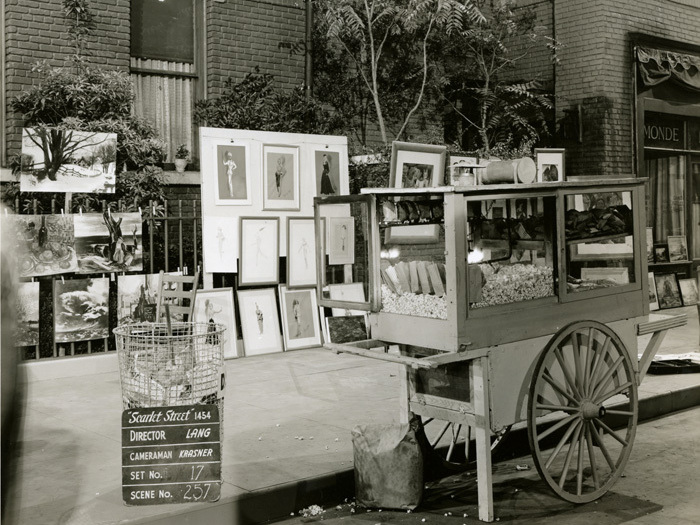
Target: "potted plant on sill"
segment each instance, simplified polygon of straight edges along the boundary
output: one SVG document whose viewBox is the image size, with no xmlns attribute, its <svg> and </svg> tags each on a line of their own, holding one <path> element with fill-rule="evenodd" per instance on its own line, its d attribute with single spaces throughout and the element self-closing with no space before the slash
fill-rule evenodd
<svg viewBox="0 0 700 525">
<path fill-rule="evenodd" d="M 189 160 L 189 151 L 185 144 L 180 144 L 177 148 L 175 156 L 175 167 L 177 172 L 184 172 Z"/>
</svg>

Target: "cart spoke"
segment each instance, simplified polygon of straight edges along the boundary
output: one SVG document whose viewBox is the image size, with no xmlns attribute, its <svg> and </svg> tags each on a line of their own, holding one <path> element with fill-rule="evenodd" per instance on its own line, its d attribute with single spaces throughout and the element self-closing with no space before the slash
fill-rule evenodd
<svg viewBox="0 0 700 525">
<path fill-rule="evenodd" d="M 579 392 L 583 392 L 582 387 L 582 372 L 580 358 L 581 360 L 581 349 L 580 342 L 578 337 L 579 333 L 575 331 L 570 336 L 572 343 L 572 355 L 574 363 L 574 379 L 576 387 Z"/>
<path fill-rule="evenodd" d="M 594 390 L 590 397 L 596 399 L 601 391 L 606 388 L 623 361 L 624 361 L 624 357 L 621 354 L 606 373 L 601 379 L 601 380 Z"/>
<path fill-rule="evenodd" d="M 538 441 L 540 441 L 559 429 L 573 421 L 575 419 L 579 418 L 578 413 L 573 415 L 569 416 L 550 427 L 537 437 Z"/>
<path fill-rule="evenodd" d="M 433 449 L 442 438 L 449 427 L 452 423 L 450 422 L 446 422 L 442 428 L 438 435 L 434 440 L 434 441 L 430 442 L 431 447 L 433 447 Z"/>
<path fill-rule="evenodd" d="M 615 464 L 611 458 L 609 453 L 605 445 L 599 435 L 591 420 L 587 423 L 590 425 L 590 432 L 596 442 L 607 462 L 611 470 L 614 471 L 615 469 Z"/>
<path fill-rule="evenodd" d="M 542 379 L 544 380 L 553 388 L 560 394 L 569 400 L 573 405 L 578 405 L 578 401 L 566 391 L 566 389 L 555 380 L 553 378 L 546 369 L 542 375 Z"/>
<path fill-rule="evenodd" d="M 545 469 L 548 470 L 554 460 L 558 455 L 570 436 L 580 423 L 580 420 L 575 420 L 569 427 L 557 445 L 545 464 Z"/>
<path fill-rule="evenodd" d="M 591 436 L 591 430 L 590 425 L 587 424 L 585 430 L 585 435 L 591 467 L 595 490 L 599 488 L 600 484 L 598 476 L 595 452 Z"/>
<path fill-rule="evenodd" d="M 610 337 L 606 335 L 606 338 L 603 344 L 601 351 L 594 356 L 593 369 L 589 377 L 588 389 L 585 394 L 586 396 L 590 396 L 592 390 L 597 378 L 600 368 L 605 360 L 608 352 L 609 347 L 612 341 Z"/>
<path fill-rule="evenodd" d="M 576 407 L 568 405 L 544 404 L 539 404 L 535 407 L 539 410 L 561 411 L 568 412 L 577 412 L 580 410 L 579 407 Z"/>
<path fill-rule="evenodd" d="M 618 415 L 631 417 L 635 415 L 634 412 L 629 411 L 617 410 L 613 410 L 607 409 L 605 414 L 609 414 Z"/>
<path fill-rule="evenodd" d="M 577 388 L 574 380 L 571 375 L 571 373 L 563 358 L 560 348 L 555 348 L 554 351 L 557 360 L 560 366 L 565 378 L 568 385 L 575 396 L 580 399 L 581 396 Z"/>
<path fill-rule="evenodd" d="M 462 425 L 460 424 L 456 426 L 456 430 L 455 432 L 455 427 L 453 425 L 453 435 L 447 452 L 446 459 L 448 461 L 450 461 L 453 452 L 455 447 L 456 442 L 458 441 L 459 435 Z"/>
<path fill-rule="evenodd" d="M 582 420 L 577 422 L 576 428 L 574 432 L 574 436 L 571 441 L 568 452 L 566 457 L 561 476 L 559 482 L 559 486 L 562 490 L 569 470 L 572 457 L 575 449 L 574 445 L 578 438 L 582 424 Z"/>
<path fill-rule="evenodd" d="M 607 425 L 599 419 L 593 419 L 594 423 L 598 425 L 603 429 L 622 445 L 626 447 L 629 445 L 627 441 L 622 438 L 614 431 Z"/>
<path fill-rule="evenodd" d="M 595 399 L 594 402 L 596 404 L 601 404 L 618 394 L 623 393 L 631 387 L 632 383 L 628 381 L 615 389 Z"/>
<path fill-rule="evenodd" d="M 585 438 L 584 432 L 579 432 L 578 445 L 578 453 L 577 476 L 577 495 L 581 496 L 582 492 L 583 476 L 583 446 Z M 574 444 L 572 441 L 572 448 Z"/>
<path fill-rule="evenodd" d="M 583 379 L 582 392 L 584 396 L 587 395 L 590 384 L 591 361 L 592 361 L 594 349 L 593 350 L 594 336 L 594 328 L 590 326 L 588 334 L 588 341 L 584 364 L 583 367 Z"/>
</svg>

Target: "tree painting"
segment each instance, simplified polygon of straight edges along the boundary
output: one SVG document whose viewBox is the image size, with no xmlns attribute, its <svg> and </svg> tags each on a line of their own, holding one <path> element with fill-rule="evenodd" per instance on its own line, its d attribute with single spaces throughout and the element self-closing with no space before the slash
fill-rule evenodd
<svg viewBox="0 0 700 525">
<path fill-rule="evenodd" d="M 122 213 L 112 213 L 110 209 L 106 209 L 102 214 L 83 214 L 74 216 L 75 228 L 75 246 L 79 264 L 79 273 L 93 273 L 119 271 L 142 271 L 143 256 L 142 247 L 142 225 L 141 217 L 138 212 Z"/>
<path fill-rule="evenodd" d="M 115 189 L 116 159 L 116 134 L 70 130 L 61 128 L 36 127 L 23 129 L 22 142 L 22 154 L 30 156 L 33 162 L 24 167 L 20 179 L 20 191 L 53 192 L 106 193 L 113 193 Z"/>
</svg>

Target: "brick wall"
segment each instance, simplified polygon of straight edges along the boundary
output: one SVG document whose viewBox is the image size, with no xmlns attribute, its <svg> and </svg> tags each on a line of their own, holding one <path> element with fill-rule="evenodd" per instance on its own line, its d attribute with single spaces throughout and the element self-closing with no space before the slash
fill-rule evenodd
<svg viewBox="0 0 700 525">
<path fill-rule="evenodd" d="M 6 86 L 7 118 L 6 127 L 8 156 L 17 153 L 21 147 L 21 129 L 23 124 L 21 116 L 11 111 L 9 101 L 26 87 L 39 82 L 39 74 L 30 70 L 38 61 L 46 61 L 52 66 L 63 66 L 73 50 L 69 45 L 67 28 L 64 19 L 61 0 L 5 0 L 6 29 Z M 97 27 L 88 47 L 91 54 L 89 62 L 111 68 L 127 70 L 129 66 L 130 26 L 129 18 L 130 0 L 91 0 L 90 7 Z"/>
</svg>

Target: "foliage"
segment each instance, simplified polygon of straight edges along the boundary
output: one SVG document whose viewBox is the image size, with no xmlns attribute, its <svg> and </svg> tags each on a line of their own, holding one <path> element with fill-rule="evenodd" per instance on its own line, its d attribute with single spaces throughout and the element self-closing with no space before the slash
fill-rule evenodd
<svg viewBox="0 0 700 525">
<path fill-rule="evenodd" d="M 69 37 L 73 44 L 74 49 L 74 53 L 71 58 L 79 70 L 84 66 L 85 57 L 89 54 L 87 46 L 89 37 L 91 36 L 94 30 L 94 18 L 88 4 L 88 0 L 63 0 L 63 10 L 69 29 Z"/>
<path fill-rule="evenodd" d="M 332 115 L 313 99 L 308 101 L 302 85 L 290 91 L 278 91 L 273 88 L 274 77 L 269 74 L 261 74 L 257 66 L 254 71 L 246 75 L 243 80 L 237 82 L 230 77 L 225 83 L 221 97 L 207 99 L 196 103 L 194 114 L 196 122 L 215 127 L 305 133 L 331 134 L 339 131 L 341 123 L 338 117 Z"/>
<path fill-rule="evenodd" d="M 551 39 L 538 35 L 534 10 L 525 8 L 512 9 L 512 2 L 488 2 L 481 0 L 480 6 L 489 8 L 485 23 L 456 31 L 445 43 L 445 100 L 462 120 L 463 147 L 486 157 L 493 155 L 495 147 L 501 156 L 509 156 L 509 151 L 524 152 L 548 132 L 547 121 L 552 105 L 539 80 L 514 81 L 511 76 L 516 64 L 528 55 L 534 46 L 543 45 L 552 52 L 552 59 L 556 60 L 556 46 Z"/>
<path fill-rule="evenodd" d="M 371 102 L 384 145 L 389 143 L 388 123 L 396 122 L 395 138 L 402 138 L 410 122 L 418 113 L 426 96 L 437 86 L 434 63 L 441 51 L 432 44 L 437 33 L 451 34 L 459 30 L 467 23 L 480 24 L 484 18 L 476 5 L 476 0 L 326 0 L 320 4 L 320 29 L 328 38 L 329 44 L 337 46 L 336 56 L 344 56 L 354 74 L 360 79 L 367 97 Z"/>
<path fill-rule="evenodd" d="M 179 144 L 177 147 L 175 157 L 177 159 L 185 159 L 185 160 L 189 159 L 190 152 L 186 145 L 187 144 Z"/>
<path fill-rule="evenodd" d="M 117 179 L 117 184 L 116 191 L 118 195 L 128 196 L 127 209 L 131 211 L 137 210 L 140 205 L 145 210 L 151 211 L 148 205 L 150 200 L 163 202 L 165 198 L 163 190 L 163 173 L 162 169 L 154 166 L 146 166 L 140 172 L 130 171 L 124 171 Z"/>
</svg>

